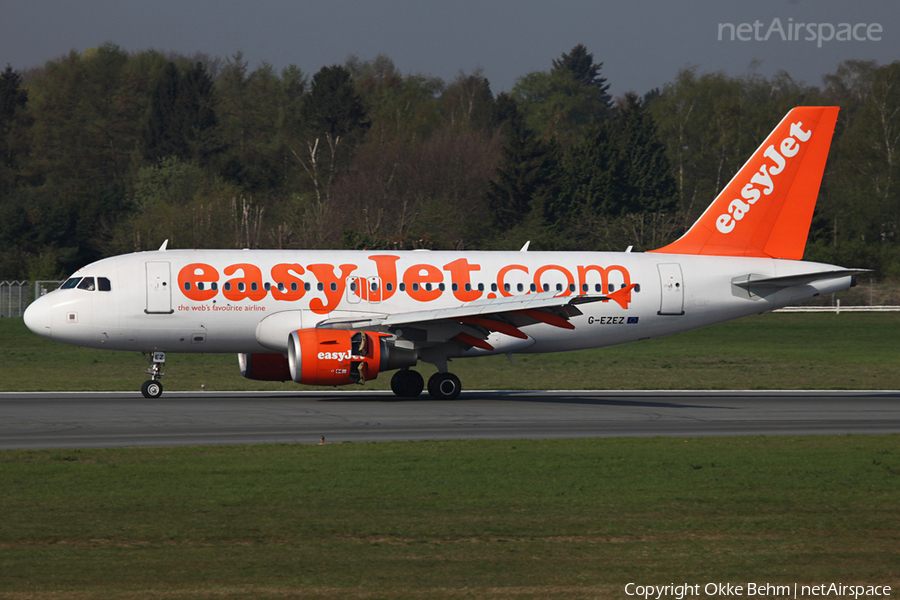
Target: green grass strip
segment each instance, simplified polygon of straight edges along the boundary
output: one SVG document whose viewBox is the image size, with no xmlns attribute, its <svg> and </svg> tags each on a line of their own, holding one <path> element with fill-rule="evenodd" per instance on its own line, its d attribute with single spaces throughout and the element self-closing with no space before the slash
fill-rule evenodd
<svg viewBox="0 0 900 600">
<path fill-rule="evenodd" d="M 900 389 L 900 313 L 846 313 L 836 314 L 767 314 L 654 340 L 592 350 L 539 355 L 517 355 L 513 365 L 503 356 L 455 360 L 449 367 L 459 375 L 465 389 Z M 99 390 L 139 390 L 146 364 L 140 354 L 81 349 L 52 342 L 28 332 L 21 319 L 0 319 L 0 391 Z M 249 381 L 240 376 L 236 355 L 169 354 L 163 382 L 167 390 L 284 390 L 311 389 L 291 383 Z M 390 372 L 365 385 L 370 389 L 389 389 Z M 429 365 L 421 364 L 419 369 L 427 378 L 435 369 Z"/>
<path fill-rule="evenodd" d="M 725 582 L 822 583 L 900 584 L 900 435 L 669 439 L 620 439 L 426 442 L 145 449 L 0 451 L 0 598 L 88 598 L 622 598 L 624 583 L 656 584 Z"/>
</svg>

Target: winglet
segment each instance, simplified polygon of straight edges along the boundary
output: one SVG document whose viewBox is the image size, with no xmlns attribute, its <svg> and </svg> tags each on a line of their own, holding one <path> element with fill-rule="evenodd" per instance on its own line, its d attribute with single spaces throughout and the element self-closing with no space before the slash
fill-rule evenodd
<svg viewBox="0 0 900 600">
<path fill-rule="evenodd" d="M 678 254 L 767 257 L 801 260 L 803 253 L 839 109 L 835 107 L 797 107 L 790 111 L 685 235 L 671 244 L 650 252 Z"/>
</svg>

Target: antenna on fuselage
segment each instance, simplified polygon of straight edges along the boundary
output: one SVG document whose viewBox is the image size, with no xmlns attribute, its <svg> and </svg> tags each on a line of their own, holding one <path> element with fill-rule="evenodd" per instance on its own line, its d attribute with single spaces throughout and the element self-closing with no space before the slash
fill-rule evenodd
<svg viewBox="0 0 900 600">
<path fill-rule="evenodd" d="M 159 249 L 158 251 L 165 251 L 169 240 L 167 238 L 162 244 Z"/>
</svg>

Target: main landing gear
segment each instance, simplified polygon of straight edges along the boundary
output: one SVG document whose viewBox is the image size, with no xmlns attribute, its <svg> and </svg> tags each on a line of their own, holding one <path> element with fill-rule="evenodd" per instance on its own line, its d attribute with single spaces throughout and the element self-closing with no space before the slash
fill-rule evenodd
<svg viewBox="0 0 900 600">
<path fill-rule="evenodd" d="M 391 380 L 391 388 L 395 395 L 402 398 L 414 398 L 420 395 L 425 386 L 423 378 L 418 372 L 407 369 L 401 369 L 394 374 Z M 461 389 L 460 379 L 452 373 L 435 373 L 428 381 L 427 389 L 432 398 L 443 400 L 453 400 L 459 396 Z"/>
<path fill-rule="evenodd" d="M 165 374 L 160 371 L 165 363 L 165 352 L 153 352 L 150 358 L 147 358 L 150 367 L 145 371 L 151 376 L 150 380 L 144 382 L 141 387 L 142 394 L 145 398 L 154 399 L 160 397 L 163 391 L 163 387 L 159 379 Z"/>
</svg>

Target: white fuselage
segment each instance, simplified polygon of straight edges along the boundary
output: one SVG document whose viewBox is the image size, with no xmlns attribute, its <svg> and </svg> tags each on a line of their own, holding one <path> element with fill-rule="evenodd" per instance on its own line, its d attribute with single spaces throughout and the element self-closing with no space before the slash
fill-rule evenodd
<svg viewBox="0 0 900 600">
<path fill-rule="evenodd" d="M 85 347 L 144 352 L 248 353 L 283 352 L 291 330 L 314 327 L 327 320 L 434 311 L 418 334 L 424 343 L 452 338 L 438 311 L 476 302 L 520 301 L 541 293 L 547 296 L 601 296 L 635 283 L 627 308 L 612 300 L 578 304 L 581 314 L 571 318 L 572 330 L 536 322 L 522 328 L 527 340 L 492 331 L 488 339 L 493 351 L 474 347 L 443 352 L 446 357 L 509 353 L 555 352 L 613 345 L 676 333 L 771 310 L 850 287 L 850 275 L 775 290 L 758 296 L 732 284 L 734 279 L 749 276 L 780 277 L 838 269 L 830 265 L 777 259 L 640 253 L 456 252 L 430 251 L 394 252 L 370 251 L 170 250 L 124 255 L 102 260 L 80 269 L 72 278 L 106 278 L 109 290 L 72 288 L 58 290 L 38 299 L 29 309 L 25 319 L 30 329 L 53 340 Z M 403 338 L 402 326 L 392 333 Z"/>
</svg>

